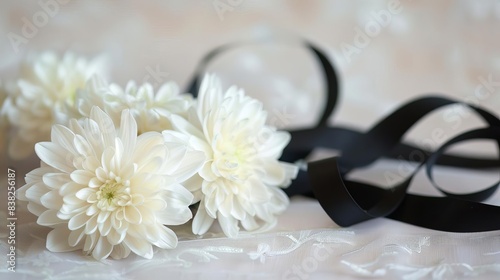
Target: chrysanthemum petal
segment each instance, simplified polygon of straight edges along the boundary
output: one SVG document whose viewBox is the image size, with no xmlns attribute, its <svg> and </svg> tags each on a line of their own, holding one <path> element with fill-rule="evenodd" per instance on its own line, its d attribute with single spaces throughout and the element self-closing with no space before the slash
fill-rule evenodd
<svg viewBox="0 0 500 280">
<path fill-rule="evenodd" d="M 64 126 L 56 124 L 52 127 L 51 134 L 51 141 L 59 145 L 69 151 L 73 153 L 75 152 L 73 145 L 73 139 L 75 135 L 70 129 Z"/>
<path fill-rule="evenodd" d="M 116 134 L 114 124 L 111 118 L 103 111 L 98 107 L 94 106 L 91 110 L 90 116 L 97 124 L 103 140 L 103 145 L 110 147 L 114 145 Z"/>
<path fill-rule="evenodd" d="M 193 199 L 193 203 L 199 202 L 202 197 L 202 194 L 201 189 L 203 182 L 203 178 L 197 174 L 195 174 L 190 178 L 182 183 L 183 186 L 192 193 L 194 197 Z"/>
<path fill-rule="evenodd" d="M 72 165 L 72 161 L 68 155 L 68 151 L 64 149 L 60 146 L 54 143 L 50 142 L 40 142 L 35 145 L 35 150 L 40 159 L 49 165 L 61 171 L 69 173 L 75 169 Z"/>
<path fill-rule="evenodd" d="M 235 198 L 234 198 L 231 200 L 232 204 L 230 208 L 231 209 L 229 214 L 235 218 L 239 220 L 244 220 L 247 215 L 244 208 L 240 205 L 239 201 Z"/>
<path fill-rule="evenodd" d="M 75 182 L 82 185 L 87 186 L 89 185 L 90 180 L 94 178 L 95 176 L 95 174 L 88 170 L 74 170 L 70 175 L 71 179 Z"/>
<path fill-rule="evenodd" d="M 111 221 L 109 221 L 109 220 L 102 223 L 100 223 L 98 227 L 99 227 L 100 234 L 103 236 L 108 236 L 112 228 Z M 115 232 L 114 230 L 113 232 Z"/>
<path fill-rule="evenodd" d="M 113 246 L 113 250 L 111 254 L 109 255 L 114 259 L 120 259 L 125 258 L 130 254 L 131 250 L 126 246 L 122 244 L 117 245 Z"/>
<path fill-rule="evenodd" d="M 251 194 L 250 199 L 252 203 L 262 203 L 270 200 L 271 196 L 271 194 L 269 191 L 267 186 L 258 178 L 253 177 L 248 179 L 248 181 L 251 187 Z"/>
<path fill-rule="evenodd" d="M 43 206 L 35 203 L 29 203 L 27 207 L 29 212 L 35 215 L 39 216 L 48 209 Z"/>
<path fill-rule="evenodd" d="M 258 224 L 253 216 L 248 215 L 243 219 L 242 218 L 241 223 L 244 229 L 248 231 L 252 231 L 257 229 L 259 228 L 259 224 Z"/>
<path fill-rule="evenodd" d="M 121 244 L 124 239 L 126 235 L 126 232 L 124 231 L 120 233 L 116 231 L 112 230 L 112 232 L 111 230 L 107 236 L 108 240 L 108 241 L 110 244 L 115 246 L 116 245 Z"/>
<path fill-rule="evenodd" d="M 31 185 L 31 187 L 24 192 L 25 197 L 30 200 L 36 201 L 39 205 L 40 204 L 40 200 L 43 195 L 50 191 L 43 183 L 34 183 L 36 184 Z"/>
<path fill-rule="evenodd" d="M 97 241 L 97 239 L 96 235 L 92 234 L 90 235 L 86 235 L 85 241 L 84 243 L 83 250 L 86 252 L 88 252 L 93 249 Z"/>
<path fill-rule="evenodd" d="M 175 211 L 173 208 L 172 210 L 168 209 L 170 210 L 160 212 L 156 214 L 157 221 L 161 223 L 161 224 L 174 225 L 180 225 L 185 223 L 191 219 L 192 217 L 192 213 L 190 210 L 186 209 L 179 210 Z"/>
<path fill-rule="evenodd" d="M 68 182 L 61 186 L 59 190 L 59 194 L 64 197 L 68 195 L 70 195 L 74 194 L 82 188 L 82 186 L 70 180 L 68 180 Z"/>
<path fill-rule="evenodd" d="M 264 157 L 274 158 L 278 158 L 281 155 L 284 148 L 289 142 L 291 138 L 290 134 L 286 132 L 280 131 L 276 132 L 275 131 L 272 135 L 260 149 L 260 155 Z"/>
<path fill-rule="evenodd" d="M 78 245 L 84 236 L 85 234 L 85 232 L 83 228 L 70 232 L 68 239 L 68 244 L 72 247 L 74 247 Z"/>
<path fill-rule="evenodd" d="M 61 209 L 59 208 L 63 206 L 63 201 L 62 199 L 59 195 L 57 191 L 50 191 L 41 196 L 40 199 L 41 204 L 49 209 Z"/>
<path fill-rule="evenodd" d="M 95 214 L 91 216 L 90 217 L 85 225 L 85 227 L 84 229 L 86 234 L 91 235 L 93 235 L 95 231 L 96 231 L 98 227 L 97 218 L 98 215 Z"/>
<path fill-rule="evenodd" d="M 218 220 L 223 231 L 226 236 L 231 237 L 235 237 L 237 236 L 239 231 L 238 222 L 234 217 L 228 216 L 227 217 L 219 213 L 217 217 Z"/>
<path fill-rule="evenodd" d="M 129 206 L 124 208 L 124 217 L 127 222 L 134 224 L 138 224 L 142 222 L 142 216 L 141 214 L 135 206 Z"/>
<path fill-rule="evenodd" d="M 113 246 L 108 242 L 107 238 L 103 237 L 100 237 L 97 242 L 96 246 L 92 252 L 92 257 L 93 257 L 97 260 L 101 260 L 107 258 L 111 253 L 113 249 Z"/>
<path fill-rule="evenodd" d="M 136 145 L 137 133 L 137 125 L 134 119 L 134 118 L 129 110 L 124 110 L 122 113 L 121 119 L 121 123 L 120 138 L 123 144 L 124 150 L 126 151 L 130 151 L 134 149 Z"/>
<path fill-rule="evenodd" d="M 265 175 L 262 179 L 264 183 L 271 185 L 277 186 L 281 184 L 282 184 L 285 179 L 285 171 L 281 164 L 276 160 L 263 160 L 262 164 L 265 171 Z"/>
<path fill-rule="evenodd" d="M 105 223 L 107 219 L 108 219 L 111 214 L 111 212 L 109 211 L 100 211 L 98 215 L 97 216 L 97 222 L 100 226 L 104 223 Z"/>
<path fill-rule="evenodd" d="M 165 187 L 165 191 L 162 193 L 162 197 L 166 202 L 168 207 L 179 208 L 185 208 L 191 204 L 193 200 L 193 195 L 180 184 L 173 184 Z"/>
<path fill-rule="evenodd" d="M 75 230 L 80 228 L 86 224 L 89 219 L 85 212 L 82 212 L 78 214 L 70 219 L 68 224 L 68 228 L 71 230 Z"/>
<path fill-rule="evenodd" d="M 159 238 L 157 241 L 153 242 L 154 245 L 160 248 L 167 249 L 175 248 L 177 245 L 178 241 L 177 237 L 174 232 L 170 229 L 166 227 L 160 226 L 159 229 Z"/>
<path fill-rule="evenodd" d="M 75 135 L 74 139 L 73 140 L 73 146 L 76 151 L 74 152 L 82 155 L 82 157 L 92 156 L 94 151 L 93 150 L 89 142 L 81 135 Z"/>
<path fill-rule="evenodd" d="M 179 182 L 183 182 L 191 177 L 198 172 L 205 162 L 206 157 L 202 152 L 192 151 L 188 151 L 184 156 L 179 167 L 175 171 L 175 176 Z"/>
<path fill-rule="evenodd" d="M 198 98 L 198 104 L 201 106 L 198 106 L 198 115 L 202 116 L 206 116 L 212 109 L 220 105 L 221 101 L 223 97 L 220 80 L 214 75 L 206 74 L 203 79 L 199 89 Z"/>
<path fill-rule="evenodd" d="M 64 227 L 58 227 L 54 229 L 47 235 L 46 245 L 47 249 L 52 252 L 64 252 L 73 251 L 78 249 L 77 247 L 73 247 L 68 244 L 68 239 L 70 232 L 71 231 Z"/>
<path fill-rule="evenodd" d="M 53 189 L 58 189 L 64 185 L 64 184 L 70 180 L 70 176 L 66 173 L 45 173 L 42 178 L 42 179 L 46 186 Z"/>
<path fill-rule="evenodd" d="M 215 219 L 214 218 L 209 216 L 207 212 L 203 203 L 200 203 L 199 207 L 195 216 L 192 223 L 192 230 L 194 234 L 201 235 L 207 232 L 208 230 L 212 225 Z"/>
<path fill-rule="evenodd" d="M 173 115 L 171 117 L 170 116 L 173 127 L 176 129 L 175 130 L 179 131 L 188 135 L 191 135 L 198 138 L 203 139 L 204 135 L 194 126 L 189 122 L 183 118 L 177 115 Z"/>
<path fill-rule="evenodd" d="M 40 225 L 47 226 L 51 226 L 59 224 L 63 222 L 65 222 L 64 221 L 58 218 L 57 215 L 58 210 L 48 210 L 44 212 L 38 217 L 37 222 Z"/>
<path fill-rule="evenodd" d="M 128 235 L 124 238 L 124 243 L 136 254 L 145 258 L 150 259 L 153 257 L 153 252 L 151 244 L 144 240 L 137 238 L 132 237 Z"/>
</svg>

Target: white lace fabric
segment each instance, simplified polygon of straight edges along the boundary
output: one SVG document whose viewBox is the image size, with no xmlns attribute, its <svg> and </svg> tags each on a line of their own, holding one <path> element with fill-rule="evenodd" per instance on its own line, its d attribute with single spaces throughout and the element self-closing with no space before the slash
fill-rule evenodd
<svg viewBox="0 0 500 280">
<path fill-rule="evenodd" d="M 189 225 L 177 228 L 181 240 L 177 248 L 172 250 L 157 250 L 152 260 L 131 256 L 122 260 L 107 260 L 99 262 L 79 251 L 64 253 L 52 253 L 45 249 L 45 237 L 49 230 L 36 224 L 31 214 L 20 208 L 16 230 L 17 258 L 15 279 L 123 279 L 137 279 L 145 277 L 149 279 L 332 279 L 353 279 L 360 277 L 371 279 L 460 279 L 472 277 L 479 279 L 495 279 L 500 271 L 500 237 L 497 232 L 459 234 L 433 231 L 419 228 L 386 219 L 378 219 L 348 228 L 340 228 L 328 219 L 316 201 L 305 198 L 295 198 L 278 226 L 272 232 L 241 236 L 233 239 L 224 237 L 220 230 L 214 229 L 203 237 L 197 238 L 189 234 Z M 6 234 L 3 230 L 0 244 L 0 254 L 4 256 L 8 253 Z M 2 269 L 0 278 L 7 279 L 15 274 Z"/>
</svg>

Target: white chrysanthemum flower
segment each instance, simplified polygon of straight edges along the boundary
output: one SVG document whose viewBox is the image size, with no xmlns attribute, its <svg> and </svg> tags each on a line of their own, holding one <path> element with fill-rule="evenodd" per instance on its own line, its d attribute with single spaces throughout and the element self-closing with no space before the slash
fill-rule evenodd
<svg viewBox="0 0 500 280">
<path fill-rule="evenodd" d="M 276 216 L 285 210 L 289 202 L 288 198 L 280 188 L 287 186 L 298 171 L 296 166 L 278 160 L 290 139 L 289 132 L 279 131 L 265 124 L 267 115 L 259 101 L 244 95 L 243 90 L 232 87 L 223 94 L 219 80 L 213 76 L 206 76 L 201 85 L 197 104 L 190 113 L 189 121 L 177 116 L 171 116 L 176 130 L 190 136 L 189 142 L 192 147 L 205 153 L 208 160 L 198 174 L 189 180 L 187 187 L 195 194 L 195 200 L 200 202 L 192 227 L 195 234 L 204 234 L 217 218 L 225 234 L 232 237 L 239 233 L 239 222 L 245 230 L 252 231 L 273 226 L 276 222 Z M 165 130 L 164 135 L 170 133 Z"/>
<path fill-rule="evenodd" d="M 119 86 L 115 84 L 110 85 L 111 91 L 115 93 L 114 100 L 110 97 L 109 102 L 112 107 L 122 109 L 129 108 L 137 121 L 139 133 L 143 133 L 149 131 L 160 131 L 173 129 L 169 118 L 171 114 L 175 114 L 183 116 L 187 116 L 187 111 L 192 104 L 192 96 L 188 94 L 179 94 L 179 88 L 176 83 L 170 82 L 163 84 L 155 94 L 152 84 L 146 83 L 138 87 L 134 81 L 129 81 L 124 90 Z M 125 98 L 115 98 L 123 96 Z"/>
<path fill-rule="evenodd" d="M 49 140 L 51 127 L 54 123 L 63 123 L 68 121 L 65 117 L 63 110 L 65 103 L 73 103 L 76 91 L 84 86 L 87 80 L 95 73 L 103 73 L 105 69 L 102 57 L 89 61 L 70 52 L 61 57 L 51 52 L 46 52 L 36 56 L 31 56 L 22 64 L 20 76 L 9 91 L 9 105 L 5 109 L 10 123 L 15 129 L 9 144 L 9 155 L 15 159 L 21 159 L 30 155 L 33 151 L 33 146 L 36 142 Z"/>
<path fill-rule="evenodd" d="M 119 108 L 115 108 L 110 100 L 115 101 L 113 100 L 125 98 L 124 94 L 117 97 L 117 93 L 111 91 L 110 86 L 106 80 L 101 76 L 95 75 L 86 83 L 84 88 L 77 91 L 74 104 L 68 104 L 65 109 L 65 113 L 72 118 L 78 119 L 84 117 L 89 117 L 93 107 L 98 107 L 105 112 L 112 120 L 115 126 L 120 126 L 120 117 L 123 110 L 127 109 L 122 106 Z"/>
<path fill-rule="evenodd" d="M 88 116 L 91 107 L 96 105 L 104 110 L 116 120 L 116 114 L 125 109 L 129 109 L 137 121 L 139 134 L 150 131 L 160 131 L 173 129 L 169 118 L 172 113 L 178 115 L 185 117 L 189 108 L 192 104 L 192 96 L 188 94 L 179 94 L 179 88 L 176 83 L 170 82 L 163 84 L 156 93 L 151 84 L 146 83 L 138 87 L 135 82 L 131 81 L 127 83 L 125 90 L 116 84 L 107 85 L 103 80 L 96 77 L 91 80 L 85 89 L 77 94 L 76 105 L 80 114 L 84 116 Z"/>
<path fill-rule="evenodd" d="M 26 184 L 18 191 L 19 199 L 28 200 L 28 210 L 38 216 L 37 224 L 54 228 L 48 235 L 46 246 L 50 251 L 59 252 L 81 249 L 99 260 L 110 256 L 114 258 L 125 258 L 132 252 L 146 258 L 152 258 L 154 245 L 161 248 L 174 248 L 178 242 L 175 233 L 164 225 L 179 225 L 189 220 L 193 216 L 188 206 L 192 203 L 193 195 L 180 184 L 197 172 L 205 160 L 203 153 L 190 150 L 184 142 L 166 142 L 161 133 L 155 132 L 148 132 L 138 136 L 136 123 L 130 112 L 126 110 L 122 113 L 120 130 L 116 130 L 109 116 L 97 107 L 93 107 L 90 118 L 79 121 L 71 120 L 69 127 L 54 125 L 52 129 L 51 142 L 43 142 L 36 144 L 35 149 L 42 162 L 41 166 L 26 175 Z"/>
</svg>

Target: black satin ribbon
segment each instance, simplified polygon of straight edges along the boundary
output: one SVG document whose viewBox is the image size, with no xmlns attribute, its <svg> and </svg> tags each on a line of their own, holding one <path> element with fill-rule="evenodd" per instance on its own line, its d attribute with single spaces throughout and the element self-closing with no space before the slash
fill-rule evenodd
<svg viewBox="0 0 500 280">
<path fill-rule="evenodd" d="M 480 139 L 487 139 L 495 141 L 500 150 L 500 120 L 493 114 L 479 107 L 465 104 L 449 98 L 437 96 L 429 96 L 416 99 L 402 106 L 387 116 L 365 133 L 342 127 L 330 127 L 327 123 L 334 111 L 338 98 L 339 83 L 333 66 L 321 50 L 309 42 L 302 42 L 303 46 L 311 51 L 321 65 L 326 86 L 326 101 L 320 118 L 314 128 L 289 131 L 292 137 L 281 158 L 284 161 L 293 162 L 307 158 L 313 150 L 320 147 L 333 149 L 341 151 L 341 156 L 308 163 L 307 171 L 301 171 L 286 192 L 290 196 L 301 194 L 315 197 L 332 220 L 340 226 L 350 226 L 373 218 L 384 217 L 431 229 L 455 232 L 474 232 L 500 230 L 500 207 L 479 203 L 492 196 L 497 191 L 500 181 L 480 191 L 461 194 L 454 194 L 439 187 L 433 178 L 433 167 L 440 165 L 476 169 L 500 167 L 500 159 L 448 155 L 444 152 L 451 146 L 461 142 Z M 454 104 L 463 104 L 484 120 L 487 127 L 465 132 L 449 140 L 434 152 L 402 142 L 403 137 L 407 131 L 428 114 L 436 110 Z M 355 169 L 368 166 L 380 158 L 388 158 L 418 162 L 419 166 L 402 182 L 392 186 L 381 187 L 371 184 L 346 179 L 348 174 Z M 408 190 L 416 173 L 424 166 L 430 183 L 444 195 L 437 197 L 409 194 Z M 201 75 L 209 62 L 222 53 L 241 44 L 231 44 L 214 49 L 203 58 L 187 91 L 196 96 Z"/>
</svg>

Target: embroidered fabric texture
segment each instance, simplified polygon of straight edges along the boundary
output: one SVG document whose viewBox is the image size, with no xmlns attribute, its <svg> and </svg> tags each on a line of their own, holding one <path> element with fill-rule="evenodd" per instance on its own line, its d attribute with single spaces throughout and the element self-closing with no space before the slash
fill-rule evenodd
<svg viewBox="0 0 500 280">
<path fill-rule="evenodd" d="M 328 224 L 328 217 L 320 212 L 320 207 L 316 201 L 303 198 L 295 198 L 275 232 L 246 235 L 231 240 L 214 231 L 199 239 L 190 235 L 188 225 L 176 229 L 182 239 L 175 250 L 157 250 L 153 259 L 148 260 L 135 256 L 122 260 L 109 260 L 98 262 L 80 252 L 52 253 L 45 249 L 45 237 L 48 230 L 36 224 L 27 212 L 19 211 L 16 234 L 17 254 L 16 279 L 95 279 L 105 277 L 109 279 L 136 279 L 143 276 L 146 270 L 150 279 L 182 279 L 323 279 L 335 275 L 336 279 L 353 279 L 360 276 L 372 279 L 457 279 L 472 277 L 483 279 L 495 279 L 500 271 L 500 237 L 497 233 L 453 234 L 425 230 L 383 219 L 368 222 L 352 228 L 339 228 Z M 0 246 L 0 254 L 4 256 L 8 253 L 6 226 L 2 226 Z M 10 276 L 8 270 L 1 270 L 1 278 Z M 317 216 L 313 221 L 301 218 Z"/>
</svg>

